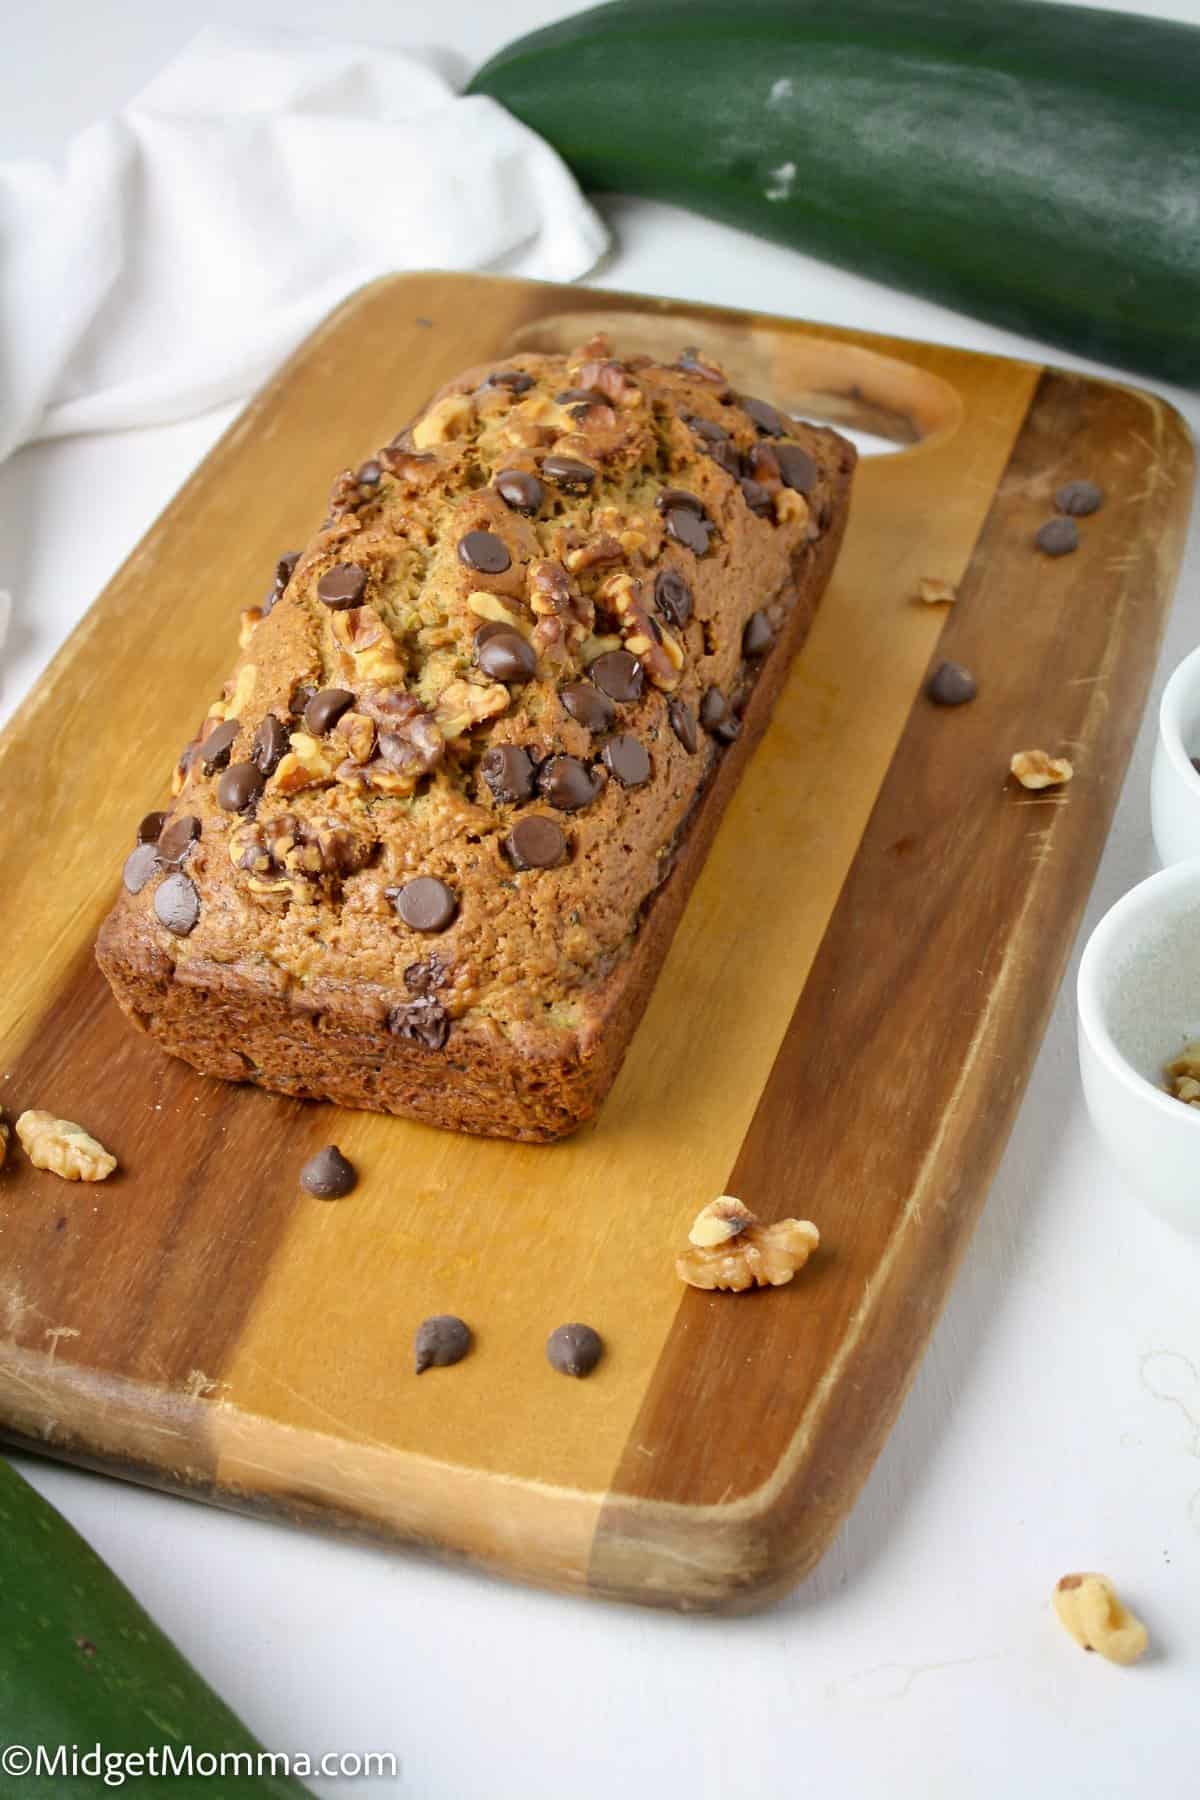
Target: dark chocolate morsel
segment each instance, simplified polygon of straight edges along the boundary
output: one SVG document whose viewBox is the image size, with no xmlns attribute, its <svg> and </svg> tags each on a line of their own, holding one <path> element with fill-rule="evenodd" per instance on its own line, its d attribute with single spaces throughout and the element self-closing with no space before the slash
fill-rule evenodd
<svg viewBox="0 0 1200 1800">
<path fill-rule="evenodd" d="M 809 494 L 816 485 L 819 478 L 818 465 L 810 454 L 797 444 L 785 443 L 774 446 L 774 454 L 779 467 L 780 475 L 785 485 L 804 495 Z"/>
<path fill-rule="evenodd" d="M 682 575 L 674 569 L 664 568 L 656 574 L 653 593 L 655 606 L 661 615 L 679 629 L 685 626 L 692 613 L 693 599 L 690 586 Z"/>
<path fill-rule="evenodd" d="M 353 1166 L 335 1145 L 330 1144 L 319 1151 L 304 1164 L 300 1173 L 300 1184 L 309 1194 L 322 1199 L 340 1198 L 350 1193 L 357 1185 L 358 1176 Z"/>
<path fill-rule="evenodd" d="M 153 842 L 141 841 L 129 854 L 124 863 L 122 878 L 124 887 L 130 894 L 137 894 L 157 872 L 159 867 L 156 847 Z"/>
<path fill-rule="evenodd" d="M 754 424 L 761 434 L 773 437 L 781 437 L 787 434 L 788 424 L 777 410 L 768 403 L 752 396 L 738 395 L 737 402 Z"/>
<path fill-rule="evenodd" d="M 450 1031 L 450 1018 L 443 1005 L 431 996 L 426 995 L 392 1008 L 388 1018 L 388 1029 L 392 1035 L 432 1050 L 441 1050 L 445 1045 Z"/>
<path fill-rule="evenodd" d="M 958 706 L 973 699 L 977 691 L 977 684 L 971 672 L 961 664 L 947 660 L 942 662 L 932 674 L 926 685 L 926 693 L 929 699 L 940 706 Z"/>
<path fill-rule="evenodd" d="M 1105 499 L 1103 490 L 1091 481 L 1080 479 L 1068 482 L 1058 489 L 1054 496 L 1054 504 L 1057 512 L 1076 517 L 1089 516 L 1099 510 Z"/>
<path fill-rule="evenodd" d="M 518 370 L 494 371 L 486 379 L 484 386 L 507 389 L 514 395 L 525 393 L 535 385 L 535 378 L 527 372 Z"/>
<path fill-rule="evenodd" d="M 740 735 L 741 727 L 741 720 L 731 711 L 713 727 L 713 734 L 721 743 L 730 744 Z"/>
<path fill-rule="evenodd" d="M 289 746 L 289 733 L 281 721 L 273 714 L 267 714 L 257 728 L 252 743 L 251 758 L 264 776 L 268 777 L 274 772 Z"/>
<path fill-rule="evenodd" d="M 708 519 L 707 510 L 702 500 L 690 491 L 667 486 L 656 494 L 654 503 L 658 511 L 665 513 L 675 508 L 691 511 L 701 518 Z"/>
<path fill-rule="evenodd" d="M 668 719 L 672 730 L 678 740 L 689 754 L 695 754 L 699 742 L 695 717 L 690 707 L 680 700 L 673 698 L 668 701 Z"/>
<path fill-rule="evenodd" d="M 665 527 L 667 535 L 699 557 L 704 556 L 709 548 L 711 526 L 706 518 L 688 508 L 676 507 L 665 513 Z"/>
<path fill-rule="evenodd" d="M 710 457 L 727 473 L 735 479 L 739 479 L 744 472 L 743 459 L 735 444 L 730 441 L 712 443 L 708 450 Z"/>
<path fill-rule="evenodd" d="M 333 687 L 321 689 L 309 699 L 304 709 L 304 722 L 309 732 L 316 737 L 324 736 L 337 722 L 340 717 L 354 704 L 355 696 L 346 689 Z"/>
<path fill-rule="evenodd" d="M 602 752 L 602 759 L 610 774 L 625 788 L 639 787 L 649 781 L 651 773 L 651 764 L 649 755 L 641 741 L 629 734 L 618 734 L 606 743 Z"/>
<path fill-rule="evenodd" d="M 256 763 L 247 761 L 229 765 L 219 778 L 216 789 L 217 804 L 224 810 L 239 813 L 250 809 L 257 802 L 265 785 L 265 778 Z"/>
<path fill-rule="evenodd" d="M 599 1334 L 588 1324 L 570 1323 L 561 1326 L 551 1333 L 546 1345 L 547 1360 L 557 1372 L 577 1378 L 585 1377 L 593 1371 L 602 1357 L 604 1346 Z"/>
<path fill-rule="evenodd" d="M 221 721 L 203 740 L 200 747 L 200 759 L 203 772 L 206 776 L 211 776 L 228 765 L 232 747 L 237 737 L 240 727 L 238 719 Z"/>
<path fill-rule="evenodd" d="M 586 493 L 596 479 L 596 471 L 593 467 L 574 458 L 556 454 L 550 454 L 543 457 L 540 466 L 542 475 L 549 481 L 569 492 Z"/>
<path fill-rule="evenodd" d="M 774 635 L 769 619 L 764 611 L 758 610 L 750 615 L 743 630 L 742 647 L 744 655 L 748 658 L 760 658 L 770 650 L 774 640 Z"/>
<path fill-rule="evenodd" d="M 593 770 L 577 758 L 567 755 L 556 755 L 550 757 L 540 768 L 537 779 L 540 792 L 553 806 L 562 811 L 576 811 L 586 807 L 596 799 L 601 789 L 600 779 Z"/>
<path fill-rule="evenodd" d="M 174 935 L 187 936 L 198 922 L 200 908 L 199 895 L 193 883 L 181 872 L 167 876 L 154 894 L 154 910 L 161 924 Z"/>
<path fill-rule="evenodd" d="M 516 630 L 502 627 L 499 631 L 476 636 L 475 645 L 476 661 L 481 670 L 495 681 L 512 684 L 524 683 L 532 677 L 536 670 L 536 655 L 531 644 Z"/>
<path fill-rule="evenodd" d="M 156 843 L 166 822 L 167 814 L 162 811 L 153 811 L 146 814 L 140 822 L 137 829 L 136 840 L 137 844 Z"/>
<path fill-rule="evenodd" d="M 468 1353 L 472 1344 L 472 1331 L 462 1319 L 454 1315 L 437 1315 L 422 1322 L 415 1335 L 415 1371 L 418 1375 L 431 1366 L 444 1367 L 458 1364 Z"/>
<path fill-rule="evenodd" d="M 707 443 L 720 443 L 728 440 L 728 431 L 720 424 L 695 415 L 689 415 L 684 417 L 684 423 Z"/>
<path fill-rule="evenodd" d="M 483 753 L 480 763 L 480 771 L 494 799 L 500 804 L 519 804 L 532 798 L 534 790 L 535 765 L 528 751 L 523 746 L 508 744 L 493 746 Z"/>
<path fill-rule="evenodd" d="M 458 912 L 458 901 L 452 890 L 437 878 L 421 876 L 407 882 L 392 894 L 396 913 L 411 929 L 423 932 L 440 932 L 448 927 Z"/>
<path fill-rule="evenodd" d="M 641 697 L 644 677 L 641 662 L 627 650 L 616 650 L 602 654 L 590 663 L 586 672 L 593 683 L 612 700 L 627 703 L 636 701 Z"/>
<path fill-rule="evenodd" d="M 747 505 L 756 516 L 765 517 L 773 515 L 773 503 L 770 493 L 760 482 L 748 477 L 744 477 L 739 480 L 739 486 Z"/>
<path fill-rule="evenodd" d="M 567 713 L 594 736 L 611 729 L 617 715 L 611 699 L 591 682 L 577 681 L 565 685 L 560 691 L 559 697 Z"/>
<path fill-rule="evenodd" d="M 705 692 L 701 700 L 699 713 L 701 725 L 711 733 L 726 717 L 729 710 L 727 700 L 719 688 L 711 686 Z"/>
<path fill-rule="evenodd" d="M 563 862 L 567 854 L 567 838 L 557 823 L 544 815 L 530 814 L 517 821 L 504 840 L 503 847 L 513 867 L 519 870 L 552 868 Z"/>
<path fill-rule="evenodd" d="M 333 611 L 343 610 L 356 606 L 360 601 L 367 585 L 367 572 L 355 563 L 340 563 L 335 565 L 322 576 L 317 585 L 317 597 Z"/>
<path fill-rule="evenodd" d="M 539 511 L 544 499 L 544 487 L 534 474 L 519 470 L 506 469 L 496 475 L 494 485 L 507 506 L 512 510 L 527 516 L 533 516 Z"/>
<path fill-rule="evenodd" d="M 1071 553 L 1077 549 L 1079 544 L 1078 528 L 1071 517 L 1058 517 L 1048 521 L 1040 527 L 1035 536 L 1035 543 L 1038 549 L 1048 556 L 1058 557 Z"/>
<path fill-rule="evenodd" d="M 491 532 L 477 529 L 467 532 L 458 542 L 457 551 L 459 559 L 467 568 L 480 573 L 496 574 L 505 572 L 511 565 L 511 556 L 502 538 Z"/>
<path fill-rule="evenodd" d="M 167 824 L 158 838 L 157 853 L 159 863 L 166 867 L 177 867 L 181 865 L 201 833 L 200 820 L 194 815 L 185 814 Z"/>
</svg>

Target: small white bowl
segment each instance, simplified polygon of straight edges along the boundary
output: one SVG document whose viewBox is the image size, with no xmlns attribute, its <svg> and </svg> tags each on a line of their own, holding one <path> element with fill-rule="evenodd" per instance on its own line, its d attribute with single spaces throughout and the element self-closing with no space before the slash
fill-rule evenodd
<svg viewBox="0 0 1200 1800">
<path fill-rule="evenodd" d="M 1132 1190 L 1152 1211 L 1187 1233 L 1200 1238 L 1200 1110 L 1173 1098 L 1163 1087 L 1163 1066 L 1190 1041 L 1200 1039 L 1200 857 L 1169 867 L 1139 884 L 1112 907 L 1091 934 L 1081 961 L 1077 985 L 1079 1053 L 1085 1098 L 1096 1130 Z"/>
<path fill-rule="evenodd" d="M 1200 755 L 1200 648 L 1179 663 L 1164 689 L 1159 710 L 1159 726 L 1151 777 L 1151 818 L 1153 838 L 1160 862 L 1167 867 L 1186 858 L 1200 856 L 1200 774 L 1191 766 L 1191 754 Z"/>
</svg>

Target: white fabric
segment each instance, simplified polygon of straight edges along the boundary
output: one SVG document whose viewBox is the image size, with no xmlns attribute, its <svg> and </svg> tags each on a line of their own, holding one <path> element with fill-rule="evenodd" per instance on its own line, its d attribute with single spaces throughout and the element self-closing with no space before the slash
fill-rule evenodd
<svg viewBox="0 0 1200 1800">
<path fill-rule="evenodd" d="M 491 268 L 560 281 L 582 275 L 605 249 L 606 231 L 551 148 L 487 97 L 460 98 L 426 55 L 212 28 L 201 33 L 121 114 L 85 129 L 70 143 L 62 170 L 29 160 L 0 168 L 0 458 L 31 438 L 162 423 L 246 394 L 345 295 L 375 275 L 402 268 Z"/>
</svg>

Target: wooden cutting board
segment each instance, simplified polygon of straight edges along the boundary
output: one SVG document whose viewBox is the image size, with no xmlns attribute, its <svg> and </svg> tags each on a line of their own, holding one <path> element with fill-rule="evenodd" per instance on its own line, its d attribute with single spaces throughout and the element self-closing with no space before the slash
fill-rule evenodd
<svg viewBox="0 0 1200 1800">
<path fill-rule="evenodd" d="M 101 1187 L 68 1186 L 11 1153 L 0 1179 L 0 1420 L 12 1442 L 214 1502 L 404 1541 L 549 1585 L 682 1608 L 746 1608 L 779 1593 L 814 1565 L 852 1502 L 902 1400 L 983 1200 L 1024 1086 L 1105 837 L 1151 673 L 1187 522 L 1193 458 L 1185 427 L 1166 403 L 1134 389 L 994 357 L 700 306 L 473 276 L 415 275 L 383 280 L 353 297 L 310 339 L 221 441 L 94 606 L 0 741 L 0 932 L 7 949 L 0 1003 L 0 1101 L 78 1119 L 120 1156 L 121 1172 Z M 175 753 L 232 663 L 238 607 L 258 602 L 278 554 L 307 536 L 335 471 L 388 439 L 432 389 L 464 366 L 524 348 L 567 348 L 603 326 L 625 352 L 702 347 L 744 387 L 802 413 L 902 440 L 906 449 L 862 461 L 846 548 L 816 626 L 719 833 L 619 1082 L 596 1125 L 555 1148 L 483 1142 L 206 1081 L 127 1029 L 96 972 L 90 950 L 140 813 L 158 803 Z M 819 1223 L 822 1251 L 789 1288 L 736 1297 L 683 1290 L 672 1265 L 698 1207 L 725 1190 L 771 1218 L 796 1213 Z M 1075 556 L 1051 561 L 1031 548 L 1056 486 L 1081 475 L 1108 491 Z M 413 1328 L 440 1310 L 468 1318 L 478 1346 L 458 1368 L 412 1375 Z M 602 1331 L 609 1354 L 586 1383 L 552 1373 L 542 1349 L 552 1327 L 579 1318 Z M 300 1163 L 333 1139 L 364 1173 L 357 1193 L 334 1205 L 298 1193 Z M 1069 788 L 1029 794 L 1005 778 L 1011 752 L 1036 745 L 1073 759 Z M 932 658 L 965 662 L 981 684 L 973 705 L 943 711 L 920 693 Z M 912 602 L 927 575 L 959 588 L 952 609 Z"/>
</svg>

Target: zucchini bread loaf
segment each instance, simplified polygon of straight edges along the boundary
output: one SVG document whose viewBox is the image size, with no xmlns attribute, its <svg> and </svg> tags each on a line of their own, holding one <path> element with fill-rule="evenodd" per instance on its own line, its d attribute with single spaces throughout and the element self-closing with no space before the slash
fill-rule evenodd
<svg viewBox="0 0 1200 1800">
<path fill-rule="evenodd" d="M 243 614 L 241 660 L 177 766 L 169 811 L 142 820 L 97 957 L 125 1013 L 167 1049 L 209 1074 L 477 1133 L 549 1141 L 592 1116 L 615 1076 L 723 808 L 811 619 L 843 532 L 855 451 L 834 432 L 796 424 L 762 400 L 734 393 L 723 373 L 691 350 L 668 366 L 637 355 L 618 361 L 601 338 L 570 356 L 530 354 L 470 372 L 441 392 L 386 449 L 336 482 L 329 517 L 303 552 L 282 557 L 266 601 Z"/>
</svg>

